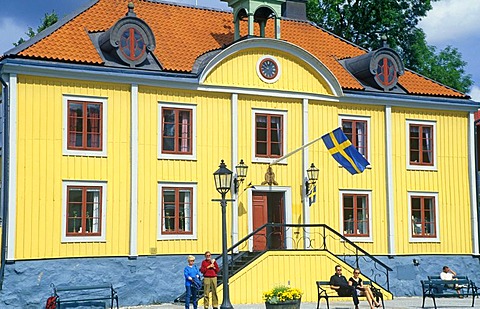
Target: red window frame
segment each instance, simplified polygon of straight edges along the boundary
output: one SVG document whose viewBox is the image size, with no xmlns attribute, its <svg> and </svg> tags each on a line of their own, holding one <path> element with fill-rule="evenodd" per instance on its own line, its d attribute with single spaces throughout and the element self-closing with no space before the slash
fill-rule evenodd
<svg viewBox="0 0 480 309">
<path fill-rule="evenodd" d="M 259 114 L 261 113 L 255 115 L 255 153 L 256 157 L 273 158 L 280 158 L 283 154 L 283 116 L 276 114 Z M 258 125 L 263 122 L 258 121 L 260 117 L 266 117 L 266 123 L 264 128 Z M 273 128 L 273 119 L 277 119 L 279 126 L 278 128 Z M 274 153 L 274 148 L 276 148 L 278 153 Z M 275 135 L 277 140 L 274 139 Z M 263 151 L 264 153 L 260 152 Z"/>
<path fill-rule="evenodd" d="M 417 238 L 437 238 L 436 223 L 436 201 L 434 196 L 411 196 L 411 207 L 412 229 L 412 237 Z M 430 210 L 426 204 L 426 201 L 430 201 L 431 206 Z"/>
<path fill-rule="evenodd" d="M 102 151 L 103 143 L 103 104 L 100 102 L 74 101 L 69 100 L 67 105 L 68 113 L 68 134 L 67 149 L 73 150 Z M 78 109 L 73 109 L 73 105 L 81 105 L 81 113 L 79 116 Z M 94 107 L 98 105 L 98 113 L 93 112 L 89 107 Z"/>
<path fill-rule="evenodd" d="M 101 186 L 67 186 L 66 217 L 67 217 L 66 224 L 66 236 L 80 236 L 84 237 L 95 236 L 100 236 L 102 232 L 102 194 L 103 194 Z M 92 214 L 88 214 L 89 206 L 92 202 L 88 200 L 88 191 L 98 191 L 98 213 L 95 217 L 93 213 L 96 210 L 92 210 Z M 70 192 L 74 190 L 81 190 L 81 201 L 71 201 L 72 197 Z M 92 228 L 95 220 L 98 224 L 98 231 L 93 233 Z M 79 208 L 80 213 L 76 212 Z M 73 227 L 73 231 L 69 230 Z M 91 207 L 95 207 L 93 204 Z"/>
<path fill-rule="evenodd" d="M 343 230 L 344 236 L 353 237 L 369 237 L 370 233 L 369 220 L 369 202 L 368 195 L 366 194 L 342 193 L 342 198 L 343 224 Z M 361 203 L 359 206 L 359 199 L 364 199 L 365 209 L 361 209 Z M 359 211 L 363 210 L 365 215 L 363 219 L 359 217 Z M 347 205 L 346 201 L 347 197 L 352 199 L 351 205 Z M 364 229 L 363 233 L 360 231 Z M 363 224 L 364 228 L 361 228 Z"/>
<path fill-rule="evenodd" d="M 432 166 L 434 165 L 434 134 L 435 134 L 433 125 L 415 124 L 409 124 L 409 152 L 410 154 L 409 161 L 411 165 Z M 430 136 L 428 137 L 426 132 L 428 128 L 430 131 Z M 418 133 L 413 132 L 414 127 L 418 129 Z"/>
<path fill-rule="evenodd" d="M 193 206 L 193 188 L 189 187 L 162 187 L 162 201 L 161 224 L 162 224 L 161 233 L 168 235 L 174 234 L 179 235 L 193 235 Z M 185 209 L 186 203 L 180 202 L 180 195 L 181 191 L 185 191 L 189 192 L 190 196 L 189 203 L 189 213 L 187 214 L 181 212 L 181 209 Z M 174 201 L 167 201 L 165 197 L 167 191 L 173 191 L 174 195 Z M 190 221 L 190 227 L 188 231 L 185 230 L 186 222 L 187 217 Z M 169 208 L 174 207 L 172 214 L 171 209 L 166 209 L 168 205 Z M 166 212 L 170 210 L 170 214 Z"/>
<path fill-rule="evenodd" d="M 192 124 L 193 110 L 191 109 L 166 107 L 162 107 L 162 154 L 174 154 L 191 155 L 193 147 L 192 143 L 193 135 Z M 173 112 L 173 119 L 167 119 L 166 111 Z M 188 118 L 182 118 L 183 113 L 188 113 Z M 170 145 L 172 149 L 165 149 Z M 173 134 L 169 131 L 173 130 Z M 171 129 L 167 129 L 169 126 Z"/>
<path fill-rule="evenodd" d="M 364 120 L 342 119 L 342 129 L 345 134 L 355 148 L 368 160 L 368 128 L 367 126 L 368 124 L 366 120 Z M 357 127 L 361 127 L 358 125 L 362 123 L 364 132 L 358 134 Z M 364 141 L 364 145 L 360 145 L 359 141 L 363 136 Z M 351 124 L 351 130 L 346 126 L 346 124 Z"/>
</svg>

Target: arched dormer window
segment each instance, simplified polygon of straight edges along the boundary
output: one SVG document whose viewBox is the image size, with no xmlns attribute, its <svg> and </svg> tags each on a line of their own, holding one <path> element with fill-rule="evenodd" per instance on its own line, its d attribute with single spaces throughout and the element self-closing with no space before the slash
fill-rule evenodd
<svg viewBox="0 0 480 309">
<path fill-rule="evenodd" d="M 131 67 L 139 66 L 147 59 L 148 53 L 153 51 L 155 47 L 155 39 L 152 31 L 148 25 L 133 12 L 133 5 L 131 2 L 128 6 L 129 10 L 125 17 L 121 19 L 112 27 L 107 31 L 99 36 L 98 42 L 101 50 L 106 53 L 120 60 Z"/>
</svg>

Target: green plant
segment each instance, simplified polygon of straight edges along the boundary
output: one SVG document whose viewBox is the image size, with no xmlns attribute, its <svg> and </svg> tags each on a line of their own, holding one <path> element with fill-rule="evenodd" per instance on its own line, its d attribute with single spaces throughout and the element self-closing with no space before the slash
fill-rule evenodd
<svg viewBox="0 0 480 309">
<path fill-rule="evenodd" d="M 271 304 L 275 304 L 287 301 L 296 300 L 300 299 L 303 293 L 300 289 L 291 287 L 284 285 L 279 285 L 274 287 L 270 290 L 263 293 L 263 297 L 264 301 Z"/>
</svg>

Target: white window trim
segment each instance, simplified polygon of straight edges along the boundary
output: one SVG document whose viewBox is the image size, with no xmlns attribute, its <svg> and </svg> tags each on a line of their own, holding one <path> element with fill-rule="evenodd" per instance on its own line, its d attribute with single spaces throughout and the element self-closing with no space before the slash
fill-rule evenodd
<svg viewBox="0 0 480 309">
<path fill-rule="evenodd" d="M 372 215 L 371 190 L 339 190 L 340 212 L 340 222 L 339 229 L 342 235 L 348 239 L 353 242 L 373 242 L 373 236 Z M 343 230 L 343 194 L 356 194 L 367 195 L 368 205 L 368 212 L 369 236 L 365 237 L 359 237 L 345 236 Z"/>
<path fill-rule="evenodd" d="M 408 193 L 408 216 L 406 221 L 408 224 L 409 242 L 416 243 L 429 243 L 440 242 L 439 218 L 439 206 L 438 193 L 434 192 L 428 192 L 412 191 Z M 435 206 L 435 222 L 436 236 L 435 238 L 431 238 L 413 237 L 412 233 L 411 218 L 412 207 L 411 206 L 411 200 L 412 196 L 434 197 L 435 203 L 434 208 Z"/>
<path fill-rule="evenodd" d="M 371 155 L 371 136 L 370 123 L 371 117 L 367 116 L 363 116 L 349 115 L 340 114 L 338 119 L 339 121 L 339 127 L 342 128 L 342 120 L 349 120 L 366 121 L 367 125 L 367 133 L 366 131 L 367 137 L 367 155 L 366 159 L 370 162 L 372 156 Z M 371 165 L 368 165 L 367 168 L 371 168 Z"/>
<path fill-rule="evenodd" d="M 285 156 L 287 153 L 287 131 L 288 125 L 287 112 L 283 111 L 264 109 L 252 109 L 252 162 L 259 163 L 271 163 L 279 159 L 277 158 L 271 158 L 257 157 L 256 154 L 256 114 L 264 114 L 277 115 L 281 115 L 283 120 L 283 134 L 282 138 L 283 142 L 282 156 Z M 279 160 L 278 164 L 286 164 L 288 163 L 287 159 L 284 159 L 280 161 Z"/>
<path fill-rule="evenodd" d="M 188 160 L 196 160 L 196 146 L 197 142 L 196 117 L 196 105 L 190 104 L 178 103 L 171 103 L 159 102 L 158 105 L 158 147 L 157 151 L 158 155 L 158 159 Z M 162 107 L 174 108 L 187 109 L 192 109 L 192 125 L 191 123 L 192 131 L 192 155 L 172 154 L 166 154 L 162 153 L 162 146 L 163 141 L 162 134 Z"/>
<path fill-rule="evenodd" d="M 193 240 L 197 239 L 197 229 L 198 225 L 197 214 L 197 183 L 158 183 L 158 187 L 157 218 L 157 240 L 170 240 L 177 239 L 175 240 L 184 239 Z M 191 188 L 193 196 L 192 203 L 192 223 L 193 225 L 192 234 L 162 234 L 162 193 L 164 187 L 187 188 Z"/>
<path fill-rule="evenodd" d="M 76 181 L 63 181 L 62 184 L 63 188 L 62 199 L 62 240 L 61 238 L 62 243 L 81 242 L 106 242 L 106 216 L 107 186 L 107 182 L 98 182 Z M 80 236 L 66 236 L 67 216 L 67 186 L 102 187 L 102 206 L 101 211 L 102 215 L 101 220 L 101 236 L 90 236 L 86 237 Z"/>
<path fill-rule="evenodd" d="M 437 150 L 437 142 L 436 135 L 437 137 L 436 121 L 409 120 L 406 120 L 406 158 L 407 170 L 422 170 L 437 171 L 437 163 L 438 159 Z M 418 165 L 414 165 L 410 164 L 410 124 L 423 125 L 428 125 L 433 127 L 433 159 L 434 163 L 432 166 Z"/>
<path fill-rule="evenodd" d="M 102 157 L 106 157 L 107 155 L 107 99 L 100 97 L 91 97 L 68 95 L 64 95 L 63 98 L 63 139 L 62 143 L 63 147 L 63 155 L 83 156 Z M 102 105 L 102 150 L 98 151 L 90 150 L 76 150 L 68 149 L 68 102 L 70 100 L 90 102 L 101 103 Z"/>
</svg>

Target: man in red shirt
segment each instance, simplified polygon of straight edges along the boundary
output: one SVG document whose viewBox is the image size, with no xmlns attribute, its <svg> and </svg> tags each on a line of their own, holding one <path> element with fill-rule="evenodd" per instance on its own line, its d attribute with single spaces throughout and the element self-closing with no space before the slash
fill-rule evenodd
<svg viewBox="0 0 480 309">
<path fill-rule="evenodd" d="M 208 309 L 209 303 L 209 297 L 210 291 L 212 294 L 212 303 L 213 309 L 218 309 L 217 284 L 217 274 L 220 270 L 216 260 L 211 258 L 211 254 L 208 250 L 205 253 L 205 260 L 203 260 L 200 269 L 201 272 L 204 276 L 204 308 Z"/>
</svg>

